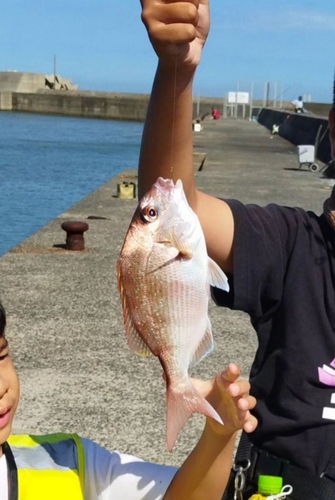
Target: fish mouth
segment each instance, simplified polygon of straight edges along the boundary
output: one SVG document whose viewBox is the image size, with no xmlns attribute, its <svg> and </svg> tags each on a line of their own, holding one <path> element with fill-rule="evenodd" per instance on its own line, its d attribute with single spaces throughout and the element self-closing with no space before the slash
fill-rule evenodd
<svg viewBox="0 0 335 500">
<path fill-rule="evenodd" d="M 142 210 L 151 203 L 156 204 L 151 200 L 156 200 L 158 195 L 162 199 L 168 201 L 170 200 L 172 193 L 176 192 L 176 188 L 180 190 L 180 186 L 182 186 L 182 183 L 179 179 L 175 185 L 172 179 L 166 179 L 159 177 L 148 192 L 144 196 L 140 201 L 139 205 L 139 209 Z"/>
<path fill-rule="evenodd" d="M 161 200 L 166 200 L 167 204 L 178 192 L 178 198 L 185 196 L 183 189 L 183 185 L 180 179 L 174 183 L 172 179 L 166 179 L 159 177 L 153 185 L 151 189 L 143 199 L 141 203 L 142 207 L 150 203 L 150 200 L 155 199 L 159 196 Z"/>
<path fill-rule="evenodd" d="M 169 179 L 165 179 L 161 177 L 159 177 L 156 181 L 153 187 L 157 188 L 160 191 L 171 191 L 177 188 L 178 189 L 182 188 L 182 182 L 179 178 L 175 184 L 172 179 L 168 178 Z"/>
</svg>

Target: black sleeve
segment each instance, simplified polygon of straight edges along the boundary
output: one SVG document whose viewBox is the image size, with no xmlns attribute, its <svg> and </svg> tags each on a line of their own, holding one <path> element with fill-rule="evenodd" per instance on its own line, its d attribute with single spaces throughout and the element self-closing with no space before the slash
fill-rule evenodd
<svg viewBox="0 0 335 500">
<path fill-rule="evenodd" d="M 233 268 L 233 276 L 229 277 L 229 281 L 231 288 L 229 294 L 217 289 L 212 289 L 212 296 L 217 304 L 246 312 L 253 318 L 257 319 L 267 314 L 272 314 L 279 305 L 281 300 L 285 274 L 291 250 L 296 237 L 299 214 L 299 209 L 281 207 L 273 204 L 263 208 L 256 205 L 246 205 L 234 200 L 229 200 L 228 203 L 232 211 L 234 219 Z"/>
</svg>

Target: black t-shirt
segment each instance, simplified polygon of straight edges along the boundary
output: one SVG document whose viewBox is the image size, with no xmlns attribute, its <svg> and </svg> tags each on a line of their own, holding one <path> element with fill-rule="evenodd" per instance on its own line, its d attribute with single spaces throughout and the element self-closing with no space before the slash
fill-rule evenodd
<svg viewBox="0 0 335 500">
<path fill-rule="evenodd" d="M 213 297 L 218 304 L 247 312 L 257 333 L 259 345 L 250 374 L 252 393 L 259 399 L 255 413 L 259 419 L 259 426 L 251 438 L 256 445 L 279 457 L 319 475 L 323 472 L 335 447 L 335 369 L 330 366 L 335 357 L 335 235 L 324 218 L 297 208 L 289 208 L 272 205 L 263 208 L 253 205 L 244 205 L 236 201 L 227 201 L 233 212 L 235 224 L 234 247 L 234 274 L 230 279 L 231 289 L 229 294 L 217 289 L 213 289 Z"/>
</svg>

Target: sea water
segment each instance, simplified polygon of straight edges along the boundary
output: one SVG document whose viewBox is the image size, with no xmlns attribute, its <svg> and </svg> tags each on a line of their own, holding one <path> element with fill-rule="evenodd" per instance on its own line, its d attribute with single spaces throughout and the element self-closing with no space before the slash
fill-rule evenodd
<svg viewBox="0 0 335 500">
<path fill-rule="evenodd" d="M 143 124 L 139 123 L 19 113 L 0 112 L 0 213 L 1 217 L 0 230 L 0 256 L 42 227 L 51 220 L 123 170 L 136 168 L 137 165 Z"/>
</svg>

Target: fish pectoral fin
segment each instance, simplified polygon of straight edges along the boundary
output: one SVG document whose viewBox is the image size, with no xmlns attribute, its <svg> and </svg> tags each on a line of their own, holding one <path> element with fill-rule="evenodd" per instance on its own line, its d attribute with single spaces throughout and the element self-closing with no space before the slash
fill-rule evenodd
<svg viewBox="0 0 335 500">
<path fill-rule="evenodd" d="M 185 259 L 190 260 L 193 256 L 193 251 L 186 243 L 185 239 L 174 234 L 172 238 L 171 239 L 171 243 L 178 251 L 179 256 Z"/>
<path fill-rule="evenodd" d="M 229 292 L 229 286 L 227 277 L 220 267 L 216 264 L 216 262 L 209 257 L 208 258 L 208 281 L 210 285 L 223 290 Z"/>
<path fill-rule="evenodd" d="M 214 342 L 212 332 L 211 324 L 209 318 L 207 318 L 207 324 L 205 333 L 203 337 L 194 352 L 190 362 L 189 369 L 193 368 L 197 364 L 214 349 Z"/>
<path fill-rule="evenodd" d="M 170 226 L 169 228 L 164 227 L 164 234 L 158 236 L 160 240 L 165 242 L 173 247 L 178 250 L 178 254 L 183 258 L 187 259 L 191 259 L 193 255 L 193 249 L 189 246 L 188 241 L 188 235 L 190 234 L 191 228 L 190 224 L 185 221 L 181 221 L 177 227 L 175 224 Z"/>
<path fill-rule="evenodd" d="M 168 243 L 155 243 L 151 252 L 147 260 L 146 269 L 146 274 L 152 273 L 167 265 L 175 259 L 179 254 L 179 250 L 172 246 Z"/>
</svg>

